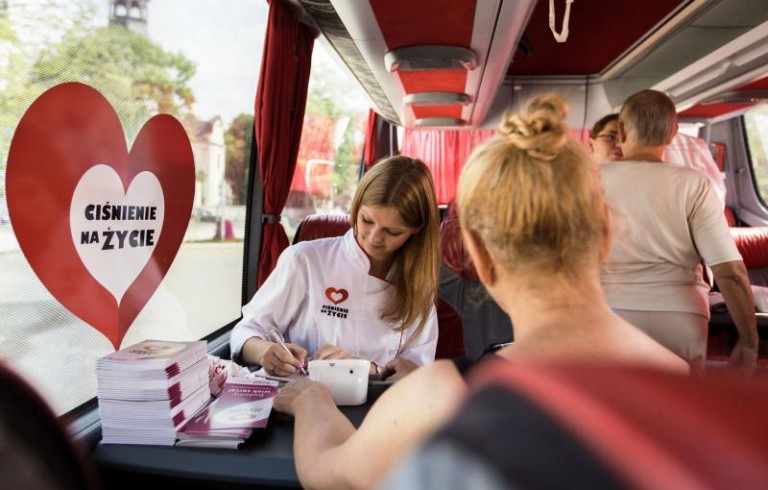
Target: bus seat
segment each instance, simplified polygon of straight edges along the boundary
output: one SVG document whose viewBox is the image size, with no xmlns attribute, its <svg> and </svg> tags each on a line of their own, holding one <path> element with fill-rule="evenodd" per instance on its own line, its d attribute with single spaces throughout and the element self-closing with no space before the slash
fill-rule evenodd
<svg viewBox="0 0 768 490">
<path fill-rule="evenodd" d="M 340 236 L 346 233 L 350 228 L 349 216 L 346 214 L 310 214 L 303 219 L 296 230 L 293 241 L 294 244 L 303 241 L 329 237 Z"/>
<path fill-rule="evenodd" d="M 749 274 L 750 281 L 753 285 L 768 286 L 768 227 L 735 227 L 730 229 L 731 234 L 741 254 Z"/>
<path fill-rule="evenodd" d="M 768 409 L 768 378 L 736 378 L 725 376 L 685 377 L 665 372 L 622 366 L 554 365 L 514 364 L 500 359 L 484 363 L 467 380 L 474 393 L 454 417 L 415 457 L 427 475 L 435 471 L 428 464 L 442 458 L 442 468 L 453 468 L 453 458 L 466 460 L 443 477 L 451 480 L 474 468 L 477 482 L 482 471 L 494 475 L 494 480 L 513 488 L 759 488 L 768 480 L 768 426 L 762 419 Z"/>
<path fill-rule="evenodd" d="M 452 306 L 441 298 L 438 298 L 437 311 L 437 315 L 439 334 L 438 343 L 435 355 L 436 359 L 453 359 L 465 356 L 463 329 L 461 317 Z"/>
<path fill-rule="evenodd" d="M 462 356 L 464 352 L 461 325 L 457 315 L 450 305 L 438 298 L 437 309 L 438 328 L 439 332 L 435 358 L 440 359 L 448 359 Z M 294 244 L 303 241 L 343 235 L 351 226 L 348 214 L 313 214 L 306 217 L 300 224 L 296 231 L 293 242 Z"/>
<path fill-rule="evenodd" d="M 0 455 L 0 480 L 3 488 L 95 489 L 99 487 L 95 467 L 84 453 L 79 452 L 64 428 L 44 400 L 24 381 L 0 362 Z"/>
<path fill-rule="evenodd" d="M 753 286 L 768 287 L 768 227 L 731 227 L 730 232 L 738 249 L 741 254 L 749 276 L 750 282 Z M 736 330 L 731 317 L 727 312 L 713 311 L 709 322 L 710 330 L 707 348 L 708 370 L 724 364 L 737 338 Z M 759 353 L 758 372 L 768 373 L 768 344 L 765 340 L 768 333 L 768 318 L 759 315 L 757 319 L 758 332 L 761 338 Z"/>
<path fill-rule="evenodd" d="M 452 202 L 448 208 L 447 214 L 441 225 L 441 247 L 443 262 L 447 266 L 457 274 L 462 277 L 474 281 L 479 282 L 479 278 L 471 260 L 463 245 L 463 240 L 461 234 L 459 220 L 455 210 L 455 206 Z"/>
<path fill-rule="evenodd" d="M 508 316 L 487 293 L 480 282 L 473 264 L 463 246 L 458 217 L 455 212 L 455 206 L 451 205 L 446 218 L 441 225 L 441 247 L 443 264 L 441 268 L 439 294 L 441 299 L 451 306 L 459 320 L 463 334 L 463 346 L 465 355 L 472 359 L 477 359 L 493 345 L 513 341 L 512 326 Z"/>
<path fill-rule="evenodd" d="M 737 225 L 737 221 L 736 216 L 732 208 L 728 206 L 726 206 L 724 210 L 725 217 L 729 227 L 736 227 Z"/>
</svg>

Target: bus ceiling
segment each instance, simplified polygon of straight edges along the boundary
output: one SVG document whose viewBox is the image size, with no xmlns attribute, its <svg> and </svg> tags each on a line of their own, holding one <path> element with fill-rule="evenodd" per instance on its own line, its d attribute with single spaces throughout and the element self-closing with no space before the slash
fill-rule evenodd
<svg viewBox="0 0 768 490">
<path fill-rule="evenodd" d="M 768 9 L 764 0 L 650 0 L 626 2 L 591 0 L 285 0 L 300 12 L 304 21 L 314 26 L 361 84 L 379 115 L 403 127 L 494 127 L 501 113 L 534 93 L 549 89 L 559 90 L 580 107 L 568 123 L 579 128 L 617 108 L 628 95 L 646 87 L 668 92 L 685 116 L 695 120 L 728 116 L 764 99 L 768 69 Z"/>
</svg>

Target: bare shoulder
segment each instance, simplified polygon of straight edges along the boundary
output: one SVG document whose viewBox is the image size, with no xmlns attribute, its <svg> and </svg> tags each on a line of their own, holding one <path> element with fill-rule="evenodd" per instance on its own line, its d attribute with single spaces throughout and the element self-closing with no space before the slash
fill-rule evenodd
<svg viewBox="0 0 768 490">
<path fill-rule="evenodd" d="M 363 426 L 380 423 L 384 419 L 388 422 L 404 423 L 400 420 L 401 415 L 410 420 L 425 417 L 436 417 L 443 413 L 451 412 L 463 397 L 466 391 L 466 384 L 452 362 L 448 361 L 439 361 L 418 369 L 396 383 L 383 394 L 372 407 L 363 423 Z"/>
</svg>

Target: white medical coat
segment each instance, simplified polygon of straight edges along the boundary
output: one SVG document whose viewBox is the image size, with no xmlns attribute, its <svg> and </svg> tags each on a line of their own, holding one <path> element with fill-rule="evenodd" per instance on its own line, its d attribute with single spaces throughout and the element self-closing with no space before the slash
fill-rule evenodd
<svg viewBox="0 0 768 490">
<path fill-rule="evenodd" d="M 438 334 L 436 311 L 432 306 L 424 329 L 418 338 L 411 339 L 416 323 L 401 332 L 393 330 L 398 324 L 381 318 L 381 312 L 394 293 L 394 285 L 368 274 L 370 261 L 354 238 L 353 231 L 349 230 L 344 236 L 301 242 L 286 249 L 281 255 L 274 270 L 249 303 L 242 308 L 243 318 L 232 330 L 230 343 L 233 359 L 238 359 L 245 341 L 254 336 L 271 341 L 268 329 L 271 324 L 281 331 L 286 341 L 305 347 L 311 356 L 326 343 L 336 345 L 348 354 L 384 365 L 396 357 L 403 357 L 421 366 L 434 360 Z"/>
</svg>

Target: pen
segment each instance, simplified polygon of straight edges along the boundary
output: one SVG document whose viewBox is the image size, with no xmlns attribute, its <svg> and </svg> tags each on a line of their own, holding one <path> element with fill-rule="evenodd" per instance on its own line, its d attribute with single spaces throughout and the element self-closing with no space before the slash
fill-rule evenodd
<svg viewBox="0 0 768 490">
<path fill-rule="evenodd" d="M 277 343 L 287 352 L 295 359 L 295 357 L 286 344 L 284 339 L 280 332 L 273 326 L 270 326 L 269 328 L 272 336 L 276 343 Z M 301 374 L 308 375 L 304 367 L 300 365 L 298 368 Z"/>
</svg>

